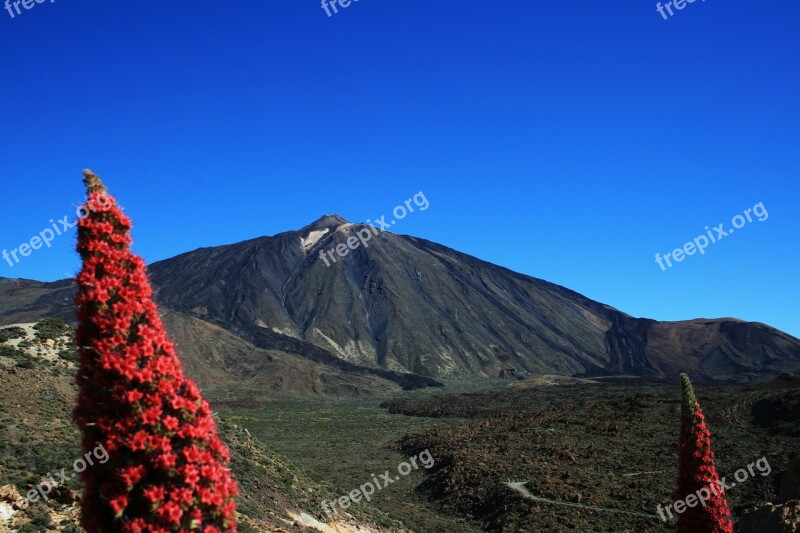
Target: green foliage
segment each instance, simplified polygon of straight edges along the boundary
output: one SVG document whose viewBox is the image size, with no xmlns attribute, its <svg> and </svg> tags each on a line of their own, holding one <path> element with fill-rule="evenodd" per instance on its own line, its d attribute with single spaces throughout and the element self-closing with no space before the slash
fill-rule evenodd
<svg viewBox="0 0 800 533">
<path fill-rule="evenodd" d="M 17 347 L 21 349 L 26 349 L 34 346 L 33 341 L 29 339 L 24 339 L 17 344 Z"/>
<path fill-rule="evenodd" d="M 4 483 L 14 484 L 22 492 L 39 483 L 46 472 L 59 472 L 63 468 L 69 469 L 76 458 L 81 457 L 80 439 L 76 428 L 69 426 L 60 430 L 56 429 L 48 430 L 45 437 L 33 439 L 27 435 L 43 430 L 22 424 L 13 431 L 13 436 L 5 445 L 0 447 L 0 464 L 4 469 Z M 66 486 L 74 490 L 80 489 L 80 480 L 76 477 L 67 480 Z M 59 414 L 53 413 L 48 417 L 68 420 L 65 413 Z"/>
<path fill-rule="evenodd" d="M 28 358 L 29 359 L 23 359 L 17 360 L 17 367 L 27 369 L 31 369 L 36 368 L 36 364 L 33 360 Z"/>
<path fill-rule="evenodd" d="M 14 326 L 15 327 L 11 327 L 0 329 L 0 343 L 3 343 L 9 340 L 19 338 L 23 338 L 27 336 L 26 331 L 22 328 Z"/>
<path fill-rule="evenodd" d="M 20 356 L 27 357 L 25 353 L 13 347 L 4 345 L 0 345 L 0 357 L 6 357 L 10 358 L 15 359 Z"/>
<path fill-rule="evenodd" d="M 37 533 L 45 530 L 53 524 L 50 516 L 44 506 L 36 505 L 29 508 L 26 513 L 30 518 L 30 522 L 19 529 L 20 532 L 35 532 Z"/>
<path fill-rule="evenodd" d="M 36 337 L 41 341 L 48 339 L 56 340 L 63 336 L 67 336 L 71 337 L 73 334 L 73 330 L 71 326 L 59 318 L 47 317 L 38 322 L 33 328 L 36 332 Z"/>
<path fill-rule="evenodd" d="M 23 351 L 10 346 L 0 345 L 0 357 L 5 357 L 13 359 L 16 363 L 17 367 L 29 369 L 38 367 L 36 361 L 30 357 L 27 353 Z"/>
<path fill-rule="evenodd" d="M 59 351 L 57 355 L 63 360 L 70 362 L 78 362 L 78 354 L 74 347 L 68 347 L 70 348 L 65 348 Z"/>
</svg>

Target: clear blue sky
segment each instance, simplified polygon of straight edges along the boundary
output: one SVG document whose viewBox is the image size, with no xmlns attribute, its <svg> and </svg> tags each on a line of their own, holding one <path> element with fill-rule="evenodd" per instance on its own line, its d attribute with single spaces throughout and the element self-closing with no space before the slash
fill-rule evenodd
<svg viewBox="0 0 800 533">
<path fill-rule="evenodd" d="M 497 0 L 359 0 L 329 19 L 317 0 L 84 2 L 59 0 L 37 4 L 13 18 L 0 10 L 0 174 L 2 181 L 0 248 L 13 249 L 76 208 L 82 198 L 81 169 L 89 166 L 101 176 L 134 220 L 135 249 L 150 263 L 189 250 L 300 228 L 325 213 L 337 213 L 354 222 L 378 217 L 421 190 L 431 207 L 398 223 L 394 231 L 426 238 L 514 270 L 559 283 L 636 316 L 670 320 L 728 316 L 764 322 L 800 337 L 798 257 L 800 149 L 800 6 L 796 0 L 698 0 L 664 21 L 651 1 Z M 76 273 L 75 229 L 11 267 L 0 261 L 0 276 L 55 280 Z M 675 248 L 761 201 L 770 215 L 662 272 L 653 258 Z"/>
</svg>

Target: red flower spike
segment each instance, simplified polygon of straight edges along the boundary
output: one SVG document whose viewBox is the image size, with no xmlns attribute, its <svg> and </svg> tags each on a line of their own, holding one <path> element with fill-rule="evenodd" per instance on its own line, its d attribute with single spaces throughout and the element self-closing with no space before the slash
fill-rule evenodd
<svg viewBox="0 0 800 533">
<path fill-rule="evenodd" d="M 697 401 L 690 380 L 686 374 L 681 374 L 682 390 L 682 401 L 681 424 L 679 447 L 679 469 L 675 501 L 684 500 L 689 495 L 703 489 L 709 492 L 710 496 L 704 505 L 689 507 L 679 516 L 677 524 L 677 533 L 733 533 L 734 527 L 729 506 L 725 496 L 715 464 L 715 457 L 711 447 L 711 434 L 706 424 L 702 409 Z"/>
<path fill-rule="evenodd" d="M 170 533 L 193 531 L 236 533 L 233 498 L 238 491 L 227 467 L 229 452 L 220 442 L 211 413 L 196 384 L 184 377 L 176 352 L 156 311 L 144 261 L 129 250 L 131 223 L 96 176 L 88 170 L 83 173 L 89 196 L 78 226 L 78 250 L 84 265 L 77 279 L 78 328 L 75 341 L 80 348 L 79 395 L 74 417 L 82 432 L 84 450 L 91 453 L 100 443 L 108 453 L 108 461 L 91 465 L 80 475 L 85 485 L 80 519 L 87 533 Z"/>
</svg>

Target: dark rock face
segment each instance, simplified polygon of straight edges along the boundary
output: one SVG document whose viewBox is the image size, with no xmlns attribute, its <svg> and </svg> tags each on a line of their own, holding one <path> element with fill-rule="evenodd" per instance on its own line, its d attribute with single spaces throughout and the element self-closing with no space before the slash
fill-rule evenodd
<svg viewBox="0 0 800 533">
<path fill-rule="evenodd" d="M 788 533 L 797 532 L 800 527 L 800 501 L 791 501 L 782 505 L 766 504 L 744 514 L 736 526 L 736 533 Z"/>
<path fill-rule="evenodd" d="M 787 469 L 782 473 L 779 491 L 779 496 L 782 502 L 788 502 L 794 500 L 800 500 L 800 456 L 793 459 L 789 464 Z"/>
<path fill-rule="evenodd" d="M 349 223 L 337 215 L 328 215 L 302 229 L 225 246 L 200 249 L 152 264 L 150 270 L 160 306 L 199 318 L 243 336 L 261 348 L 290 350 L 312 360 L 341 363 L 436 378 L 496 377 L 511 367 L 519 372 L 584 376 L 619 375 L 671 379 L 684 370 L 696 380 L 758 381 L 786 373 L 800 374 L 800 341 L 766 325 L 727 319 L 664 322 L 635 318 L 558 285 L 511 271 L 425 240 L 372 230 L 369 226 Z M 7 280 L 0 282 L 0 324 L 52 314 L 70 316 L 72 289 L 68 281 L 52 284 Z"/>
</svg>

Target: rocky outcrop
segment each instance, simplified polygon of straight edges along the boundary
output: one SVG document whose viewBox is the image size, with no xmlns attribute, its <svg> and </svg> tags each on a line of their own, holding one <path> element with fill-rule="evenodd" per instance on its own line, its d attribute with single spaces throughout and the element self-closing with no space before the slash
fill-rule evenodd
<svg viewBox="0 0 800 533">
<path fill-rule="evenodd" d="M 737 524 L 736 529 L 736 533 L 793 533 L 800 530 L 800 501 L 794 500 L 783 504 L 778 505 L 772 504 L 766 504 L 744 514 Z"/>
<path fill-rule="evenodd" d="M 793 500 L 800 500 L 800 455 L 791 461 L 782 475 L 779 490 L 779 497 L 782 502 L 787 502 Z"/>
</svg>

